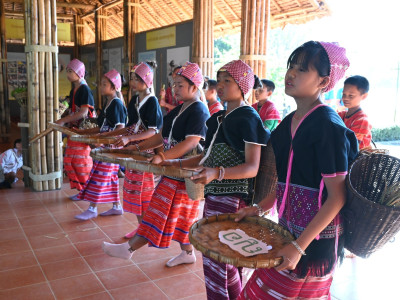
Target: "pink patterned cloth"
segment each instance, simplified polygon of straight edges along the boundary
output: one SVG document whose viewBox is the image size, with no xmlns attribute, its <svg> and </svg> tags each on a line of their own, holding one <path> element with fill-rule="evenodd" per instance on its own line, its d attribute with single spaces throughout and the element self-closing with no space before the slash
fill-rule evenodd
<svg viewBox="0 0 400 300">
<path fill-rule="evenodd" d="M 200 89 L 202 88 L 204 81 L 204 80 L 201 69 L 200 68 L 196 63 L 186 62 L 184 66 L 178 71 L 177 75 L 183 76 L 184 77 L 188 79 L 195 84 L 196 87 Z"/>
<path fill-rule="evenodd" d="M 142 62 L 140 63 L 134 67 L 132 71 L 137 75 L 144 81 L 148 88 L 151 88 L 153 83 L 153 72 L 152 68 L 146 63 Z"/>
<path fill-rule="evenodd" d="M 241 60 L 233 60 L 220 68 L 218 72 L 228 72 L 239 86 L 240 89 L 245 97 L 245 99 L 249 95 L 253 88 L 254 84 L 254 73 L 250 66 Z"/>
<path fill-rule="evenodd" d="M 114 69 L 111 70 L 105 74 L 103 75 L 107 78 L 112 82 L 114 86 L 117 91 L 120 91 L 122 84 L 121 76 L 120 75 L 118 71 Z"/>
<path fill-rule="evenodd" d="M 336 84 L 340 79 L 344 77 L 345 71 L 349 68 L 350 64 L 349 60 L 346 56 L 346 48 L 340 47 L 338 43 L 319 42 L 322 46 L 328 55 L 331 66 L 330 75 L 329 74 L 330 79 L 330 83 L 328 85 L 324 90 L 324 92 L 328 92 L 329 90 L 333 89 Z"/>
<path fill-rule="evenodd" d="M 67 69 L 70 69 L 74 71 L 79 77 L 80 78 L 84 78 L 85 74 L 85 65 L 81 61 L 77 59 L 72 59 L 67 66 Z"/>
</svg>

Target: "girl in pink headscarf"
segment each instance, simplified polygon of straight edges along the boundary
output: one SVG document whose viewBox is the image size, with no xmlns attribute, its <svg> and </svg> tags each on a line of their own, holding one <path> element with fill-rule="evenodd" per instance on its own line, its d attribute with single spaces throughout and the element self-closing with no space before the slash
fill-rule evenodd
<svg viewBox="0 0 400 300">
<path fill-rule="evenodd" d="M 85 67 L 83 63 L 77 59 L 72 59 L 66 69 L 68 80 L 73 84 L 73 88 L 70 93 L 70 99 L 71 103 L 70 112 L 71 113 L 55 122 L 60 125 L 68 124 L 69 127 L 79 127 L 80 122 L 84 120 L 85 118 L 94 116 L 94 101 L 92 93 L 84 79 L 85 73 Z M 64 169 L 70 181 L 70 187 L 79 191 L 82 189 L 88 178 L 93 165 L 92 159 L 90 156 L 90 149 L 89 145 L 82 143 L 68 140 L 64 158 Z M 70 197 L 72 200 L 76 200 L 77 195 Z"/>
<path fill-rule="evenodd" d="M 121 215 L 123 212 L 119 199 L 119 182 L 118 175 L 119 165 L 95 160 L 89 178 L 83 188 L 77 196 L 77 200 L 84 200 L 90 202 L 89 209 L 74 217 L 77 219 L 86 220 L 97 217 L 97 205 L 104 203 L 113 203 L 113 207 L 109 210 L 99 214 L 103 216 L 114 215 Z M 80 134 L 93 134 L 116 130 L 125 127 L 126 121 L 127 111 L 121 98 L 122 96 L 120 91 L 122 83 L 120 74 L 114 69 L 103 75 L 100 85 L 99 91 L 107 100 L 106 104 L 98 118 L 98 127 L 84 130 L 75 130 Z"/>
<path fill-rule="evenodd" d="M 162 112 L 158 101 L 153 92 L 153 69 L 157 67 L 156 62 L 141 62 L 131 70 L 129 83 L 131 88 L 135 93 L 128 105 L 128 122 L 126 127 L 115 131 L 110 132 L 106 135 L 120 135 L 115 145 L 120 147 L 123 146 L 138 151 L 142 150 L 137 145 L 142 141 L 150 138 L 158 133 L 162 127 L 163 121 Z M 123 189 L 123 207 L 124 211 L 136 214 L 139 223 L 141 222 L 144 214 L 150 202 L 154 189 L 154 177 L 152 173 L 143 172 L 135 170 L 127 170 L 125 173 Z M 135 234 L 137 229 L 125 235 L 125 238 L 132 238 Z"/>
<path fill-rule="evenodd" d="M 353 132 L 348 129 L 334 110 L 322 103 L 320 94 L 333 88 L 338 80 L 343 77 L 349 63 L 345 53 L 345 49 L 333 43 L 309 41 L 298 48 L 288 58 L 288 68 L 285 78 L 285 93 L 296 100 L 297 109 L 286 117 L 271 134 L 271 141 L 275 156 L 278 179 L 276 190 L 259 203 L 259 208 L 245 208 L 239 211 L 238 220 L 245 216 L 255 215 L 259 212 L 271 209 L 276 201 L 279 214 L 279 223 L 294 235 L 295 241 L 287 245 L 277 253 L 277 257 L 283 258 L 283 262 L 278 266 L 270 269 L 256 269 L 238 299 L 330 299 L 330 289 L 337 260 L 343 257 L 343 247 L 344 243 L 342 218 L 340 211 L 345 203 L 345 178 L 350 163 L 357 155 L 357 141 Z"/>
<path fill-rule="evenodd" d="M 129 259 L 134 251 L 147 244 L 160 248 L 168 248 L 172 240 L 179 242 L 182 250 L 180 254 L 168 261 L 166 265 L 170 267 L 185 263 L 195 263 L 196 257 L 188 238 L 190 227 L 197 218 L 199 202 L 189 199 L 183 179 L 163 176 L 152 196 L 151 201 L 135 236 L 127 242 L 122 244 L 111 244 L 103 241 L 103 249 L 108 255 L 125 259 Z M 162 131 L 138 145 L 140 150 L 154 149 L 163 146 L 164 150 L 153 157 L 152 163 L 158 164 L 167 159 L 178 159 L 191 152 L 206 135 L 206 128 L 205 123 L 209 116 L 208 108 L 200 99 L 200 90 L 203 86 L 203 77 L 198 64 L 187 62 L 178 72 L 174 80 L 174 88 L 177 99 L 184 102 L 164 117 Z"/>
</svg>

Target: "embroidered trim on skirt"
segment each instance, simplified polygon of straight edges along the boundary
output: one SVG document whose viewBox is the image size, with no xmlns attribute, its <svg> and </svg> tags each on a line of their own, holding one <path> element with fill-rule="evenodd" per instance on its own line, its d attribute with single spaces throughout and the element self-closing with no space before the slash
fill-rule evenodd
<svg viewBox="0 0 400 300">
<path fill-rule="evenodd" d="M 274 299 L 283 299 L 287 300 L 294 299 L 300 300 L 305 299 L 315 300 L 330 299 L 330 288 L 333 278 L 332 273 L 322 277 L 307 276 L 304 278 L 299 278 L 292 272 L 286 270 L 278 272 L 273 268 L 269 269 L 256 269 L 243 290 L 238 299 L 238 300 L 257 299 L 263 299 L 267 300 Z"/>
<path fill-rule="evenodd" d="M 123 187 L 123 208 L 125 212 L 129 212 L 138 215 L 142 215 L 146 211 L 148 207 L 154 191 L 154 177 L 152 173 L 142 172 L 135 170 L 131 170 L 127 169 L 125 173 L 125 177 Z"/>
<path fill-rule="evenodd" d="M 119 183 L 118 174 L 119 166 L 118 164 L 108 163 L 100 161 L 94 160 L 93 167 L 88 180 L 83 188 L 78 195 L 78 199 L 87 201 L 98 204 L 104 203 L 119 202 Z"/>
<path fill-rule="evenodd" d="M 137 235 L 142 237 L 148 240 L 150 246 L 154 246 L 160 248 L 169 248 L 172 239 L 182 244 L 190 244 L 188 236 L 190 227 L 197 219 L 198 214 L 199 200 L 195 201 L 189 199 L 186 190 L 185 183 L 170 178 L 162 177 L 153 194 L 149 206 L 137 231 Z"/>
<path fill-rule="evenodd" d="M 63 166 L 64 164 L 64 170 L 69 179 L 71 189 L 76 189 L 79 191 L 83 189 L 83 187 L 88 179 L 93 165 L 93 161 L 89 154 L 91 150 L 90 146 L 84 143 L 76 142 L 72 141 L 68 139 L 68 140 L 65 152 Z"/>
</svg>

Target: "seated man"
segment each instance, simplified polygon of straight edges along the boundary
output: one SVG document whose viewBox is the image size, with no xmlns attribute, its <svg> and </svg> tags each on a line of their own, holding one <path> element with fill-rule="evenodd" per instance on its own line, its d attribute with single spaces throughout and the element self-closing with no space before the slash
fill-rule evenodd
<svg viewBox="0 0 400 300">
<path fill-rule="evenodd" d="M 22 167 L 23 163 L 22 152 L 22 146 L 21 139 L 17 139 L 14 143 L 14 149 L 9 149 L 0 155 L 0 189 L 11 188 L 11 184 L 18 180 L 16 173 L 17 174 L 18 169 Z"/>
</svg>

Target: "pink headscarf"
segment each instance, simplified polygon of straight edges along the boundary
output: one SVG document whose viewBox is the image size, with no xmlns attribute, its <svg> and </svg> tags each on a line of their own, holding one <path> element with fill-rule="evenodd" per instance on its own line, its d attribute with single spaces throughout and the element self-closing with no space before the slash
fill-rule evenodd
<svg viewBox="0 0 400 300">
<path fill-rule="evenodd" d="M 235 81 L 238 85 L 244 96 L 245 101 L 248 98 L 254 86 L 254 73 L 250 66 L 241 60 L 234 60 L 221 67 L 217 72 L 227 72 Z"/>
<path fill-rule="evenodd" d="M 338 43 L 319 42 L 326 52 L 329 58 L 331 68 L 330 69 L 330 82 L 323 92 L 327 92 L 334 88 L 334 87 L 339 80 L 344 77 L 345 71 L 349 68 L 350 64 L 349 60 L 346 56 L 346 48 L 340 47 Z"/>
<path fill-rule="evenodd" d="M 146 63 L 142 62 L 135 66 L 134 67 L 132 71 L 137 75 L 144 81 L 148 88 L 151 88 L 153 84 L 153 72 L 152 68 Z"/>
<path fill-rule="evenodd" d="M 111 70 L 105 74 L 103 75 L 107 78 L 112 82 L 117 92 L 121 90 L 122 82 L 121 77 L 118 71 L 114 69 Z"/>
<path fill-rule="evenodd" d="M 84 78 L 85 74 L 85 65 L 81 61 L 77 59 L 72 59 L 67 66 L 67 69 L 70 69 L 74 71 L 81 79 Z"/>
<path fill-rule="evenodd" d="M 196 63 L 186 62 L 184 66 L 182 66 L 181 70 L 180 68 L 177 74 L 186 78 L 195 84 L 196 87 L 200 90 L 202 90 L 203 82 L 204 84 L 204 79 L 200 68 Z"/>
</svg>

